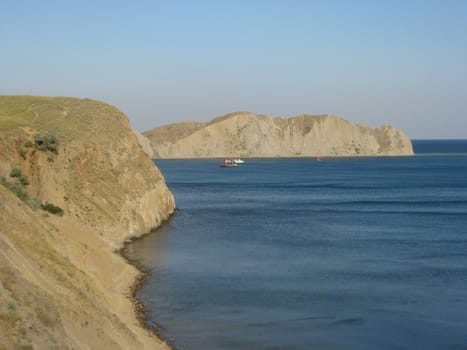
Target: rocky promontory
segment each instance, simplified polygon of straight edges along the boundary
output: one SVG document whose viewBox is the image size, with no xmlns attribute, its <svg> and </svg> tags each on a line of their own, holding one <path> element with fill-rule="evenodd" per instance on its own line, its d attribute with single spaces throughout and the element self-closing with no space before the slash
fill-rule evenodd
<svg viewBox="0 0 467 350">
<path fill-rule="evenodd" d="M 138 320 L 131 297 L 131 287 L 140 273 L 117 253 L 126 241 L 147 232 L 169 217 L 175 206 L 174 199 L 161 174 L 143 148 L 145 142 L 130 127 L 127 117 L 113 106 L 93 100 L 56 97 L 14 96 L 0 96 L 0 349 L 167 349 L 168 345 L 143 327 Z"/>
<path fill-rule="evenodd" d="M 208 123 L 192 122 L 185 122 L 168 125 L 152 129 L 143 133 L 150 141 L 156 158 L 215 158 L 238 157 L 321 157 L 376 156 L 404 156 L 413 155 L 412 145 L 408 136 L 403 132 L 391 126 L 383 126 L 375 128 L 360 124 L 355 124 L 336 116 L 328 115 L 302 115 L 291 118 L 273 117 L 262 115 L 257 115 L 247 112 L 236 112 L 215 119 Z"/>
</svg>

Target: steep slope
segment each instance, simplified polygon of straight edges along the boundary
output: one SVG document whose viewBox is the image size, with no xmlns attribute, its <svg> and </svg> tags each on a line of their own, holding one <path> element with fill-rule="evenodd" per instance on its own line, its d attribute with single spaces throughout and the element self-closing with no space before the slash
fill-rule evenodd
<svg viewBox="0 0 467 350">
<path fill-rule="evenodd" d="M 205 124 L 201 122 L 187 121 L 183 122 L 172 124 L 167 125 L 149 130 L 142 134 L 149 139 L 160 139 L 166 142 L 174 142 L 189 136 L 201 128 L 205 127 Z"/>
<path fill-rule="evenodd" d="M 154 158 L 205 158 L 228 157 L 284 157 L 307 156 L 380 156 L 413 155 L 411 142 L 406 134 L 390 126 L 384 126 L 374 129 L 364 125 L 354 124 L 339 117 L 328 115 L 311 116 L 303 115 L 292 118 L 272 117 L 244 112 L 238 112 L 217 118 L 206 124 L 198 124 L 187 132 L 185 123 L 173 124 L 168 127 L 157 128 L 143 134 L 149 138 L 154 151 Z"/>
<path fill-rule="evenodd" d="M 127 118 L 115 108 L 104 103 L 86 99 L 57 98 L 24 96 L 0 96 L 0 205 L 0 349 L 32 345 L 34 349 L 144 349 L 167 348 L 166 344 L 140 326 L 134 311 L 130 289 L 139 272 L 115 252 L 126 240 L 144 233 L 157 226 L 170 215 L 174 208 L 174 200 L 161 174 L 139 144 L 137 136 L 129 126 Z M 40 209 L 41 202 L 44 208 L 62 215 L 55 215 Z"/>
</svg>

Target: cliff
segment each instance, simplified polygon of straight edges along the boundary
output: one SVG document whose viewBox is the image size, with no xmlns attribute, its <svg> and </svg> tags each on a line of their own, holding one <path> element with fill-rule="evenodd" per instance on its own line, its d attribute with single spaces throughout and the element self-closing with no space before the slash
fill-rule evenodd
<svg viewBox="0 0 467 350">
<path fill-rule="evenodd" d="M 127 118 L 116 108 L 101 102 L 85 99 L 59 98 L 24 96 L 0 96 L 0 349 L 18 348 L 31 346 L 35 349 L 166 349 L 167 345 L 141 326 L 135 313 L 130 288 L 140 273 L 115 252 L 129 239 L 140 235 L 157 226 L 174 211 L 174 197 L 166 186 L 164 178 L 140 145 L 137 134 L 130 128 Z"/>
<path fill-rule="evenodd" d="M 413 151 L 411 141 L 405 133 L 390 126 L 384 126 L 374 129 L 364 125 L 352 123 L 336 116 L 326 115 L 313 116 L 309 115 L 303 115 L 292 118 L 273 117 L 245 112 L 238 112 L 217 118 L 208 123 L 186 122 L 164 126 L 147 131 L 143 133 L 151 142 L 155 158 L 213 158 L 236 157 L 291 157 L 314 156 L 327 157 L 336 156 L 340 157 L 351 156 L 390 156 L 413 155 Z"/>
</svg>

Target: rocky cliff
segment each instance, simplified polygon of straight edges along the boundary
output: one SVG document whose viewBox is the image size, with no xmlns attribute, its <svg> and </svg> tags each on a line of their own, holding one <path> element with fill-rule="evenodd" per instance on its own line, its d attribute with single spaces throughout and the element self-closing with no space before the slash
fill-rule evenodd
<svg viewBox="0 0 467 350">
<path fill-rule="evenodd" d="M 142 148 L 123 113 L 111 106 L 101 102 L 85 99 L 57 98 L 25 96 L 0 96 L 0 349 L 31 347 L 37 349 L 165 349 L 167 345 L 141 326 L 136 316 L 130 290 L 139 273 L 116 252 L 126 240 L 140 235 L 157 226 L 174 211 L 174 198 L 166 186 L 162 175 Z"/>
<path fill-rule="evenodd" d="M 155 158 L 213 158 L 236 157 L 258 157 L 347 156 L 389 156 L 412 155 L 413 151 L 411 141 L 405 133 L 390 126 L 384 126 L 374 129 L 364 125 L 352 123 L 336 116 L 326 115 L 313 116 L 303 115 L 292 118 L 273 117 L 243 112 L 238 112 L 217 118 L 208 123 L 188 122 L 173 124 L 153 129 L 143 133 L 151 142 Z"/>
<path fill-rule="evenodd" d="M 134 128 L 133 131 L 137 137 L 138 142 L 142 148 L 145 153 L 152 159 L 154 156 L 150 141 L 149 140 L 149 139 L 136 130 Z"/>
</svg>

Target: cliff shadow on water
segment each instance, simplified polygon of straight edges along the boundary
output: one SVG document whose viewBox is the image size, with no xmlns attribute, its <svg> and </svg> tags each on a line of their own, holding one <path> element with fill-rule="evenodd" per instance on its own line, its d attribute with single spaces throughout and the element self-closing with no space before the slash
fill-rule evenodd
<svg viewBox="0 0 467 350">
<path fill-rule="evenodd" d="M 161 334 L 163 327 L 154 320 L 150 319 L 145 305 L 138 297 L 138 292 L 145 284 L 152 274 L 152 268 L 142 262 L 161 258 L 162 261 L 165 254 L 164 242 L 167 238 L 171 222 L 179 209 L 175 209 L 174 213 L 171 214 L 168 219 L 164 221 L 157 227 L 142 235 L 137 237 L 133 237 L 125 242 L 123 247 L 117 252 L 132 265 L 136 267 L 139 273 L 130 289 L 130 295 L 137 315 L 138 321 L 142 327 L 147 329 L 168 345 L 170 349 L 174 349 L 173 340 L 164 338 Z M 144 244 L 144 240 L 146 240 L 150 237 L 157 240 L 159 249 L 155 251 L 151 252 L 151 256 L 142 257 L 135 254 L 134 249 L 135 244 Z"/>
</svg>

